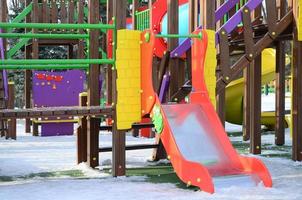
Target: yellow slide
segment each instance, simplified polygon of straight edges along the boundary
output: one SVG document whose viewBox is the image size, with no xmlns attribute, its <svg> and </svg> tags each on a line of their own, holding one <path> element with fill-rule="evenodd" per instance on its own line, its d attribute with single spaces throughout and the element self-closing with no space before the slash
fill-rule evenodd
<svg viewBox="0 0 302 200">
<path fill-rule="evenodd" d="M 227 86 L 226 95 L 226 119 L 228 122 L 241 125 L 243 118 L 243 105 L 244 85 L 244 78 L 239 79 L 232 82 Z M 262 85 L 266 84 L 275 79 L 275 67 L 276 63 L 275 58 L 275 49 L 265 49 L 262 53 Z M 270 128 L 274 127 L 275 121 L 275 112 L 263 112 L 261 118 L 261 123 L 266 126 Z"/>
</svg>

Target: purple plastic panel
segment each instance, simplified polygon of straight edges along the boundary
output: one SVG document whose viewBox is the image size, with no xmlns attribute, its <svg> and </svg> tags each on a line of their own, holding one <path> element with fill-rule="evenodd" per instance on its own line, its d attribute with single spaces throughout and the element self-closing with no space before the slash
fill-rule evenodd
<svg viewBox="0 0 302 200">
<path fill-rule="evenodd" d="M 104 80 L 104 77 L 101 73 L 99 76 L 99 92 L 101 96 L 102 94 L 101 93 Z"/>
<path fill-rule="evenodd" d="M 232 32 L 237 26 L 239 24 L 242 22 L 242 14 L 243 8 L 247 7 L 248 8 L 252 11 L 253 10 L 263 2 L 263 0 L 250 0 L 239 10 L 216 32 L 216 43 L 220 42 L 219 41 L 219 37 L 218 32 L 219 34 L 220 30 L 224 29 L 228 34 Z"/>
<path fill-rule="evenodd" d="M 169 86 L 170 80 L 170 76 L 169 74 L 165 74 L 163 78 L 163 79 L 160 90 L 159 99 L 161 103 L 165 103 L 164 102 Z"/>
<path fill-rule="evenodd" d="M 67 71 L 56 72 L 40 71 L 33 71 L 33 103 L 35 107 L 42 107 L 65 106 L 77 106 L 79 103 L 79 93 L 84 92 L 84 83 L 86 79 L 85 71 L 80 70 L 71 70 Z M 67 135 L 73 135 L 73 123 L 50 123 L 48 124 L 42 124 L 42 130 L 41 135 L 44 136 Z"/>
<path fill-rule="evenodd" d="M 50 123 L 48 124 L 42 124 L 41 127 L 41 136 L 45 137 L 52 136 L 72 135 L 73 135 L 74 129 L 73 123 Z"/>
<path fill-rule="evenodd" d="M 191 38 L 188 38 L 182 42 L 179 46 L 172 51 L 170 55 L 171 55 L 171 58 L 179 57 L 181 56 L 187 51 L 191 48 Z M 200 26 L 196 29 L 198 30 L 202 29 L 202 26 Z"/>
<path fill-rule="evenodd" d="M 2 70 L 3 79 L 4 91 L 4 97 L 7 101 L 8 97 L 8 83 L 7 74 L 6 70 Z M 5 58 L 4 46 L 4 42 L 2 38 L 0 38 L 0 56 L 3 61 Z M 0 33 L 2 33 L 2 29 L 0 29 Z"/>
<path fill-rule="evenodd" d="M 240 0 L 228 0 L 224 3 L 216 10 L 215 14 L 215 18 L 216 22 L 217 22 L 224 17 L 224 15 L 228 13 L 237 3 L 239 3 Z"/>
</svg>

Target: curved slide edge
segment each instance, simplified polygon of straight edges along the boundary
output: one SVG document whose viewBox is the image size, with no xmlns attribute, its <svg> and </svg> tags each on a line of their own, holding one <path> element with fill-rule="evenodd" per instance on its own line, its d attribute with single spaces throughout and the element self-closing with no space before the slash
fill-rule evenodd
<svg viewBox="0 0 302 200">
<path fill-rule="evenodd" d="M 265 187 L 272 187 L 273 184 L 272 181 L 271 177 L 268 170 L 262 161 L 253 157 L 240 156 L 240 160 L 244 170 L 246 172 L 253 175 L 256 175 L 258 179 L 262 181 Z"/>
</svg>

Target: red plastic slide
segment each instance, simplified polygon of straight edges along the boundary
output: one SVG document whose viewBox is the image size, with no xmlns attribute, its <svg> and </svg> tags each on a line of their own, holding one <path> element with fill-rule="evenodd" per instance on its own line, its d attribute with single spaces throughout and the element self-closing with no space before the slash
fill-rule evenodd
<svg viewBox="0 0 302 200">
<path fill-rule="evenodd" d="M 155 38 L 153 33 L 149 31 L 142 33 L 142 46 L 141 51 L 142 57 L 142 103 L 144 114 L 149 113 L 156 119 L 155 123 L 158 133 L 167 152 L 169 158 L 177 174 L 181 180 L 189 185 L 198 186 L 202 191 L 214 193 L 214 178 L 223 176 L 226 177 L 247 176 L 257 183 L 262 182 L 267 187 L 272 187 L 272 182 L 271 177 L 265 165 L 259 160 L 255 158 L 240 156 L 233 147 L 210 101 L 204 80 L 204 65 L 208 41 L 206 30 L 199 30 L 193 34 L 197 34 L 202 31 L 203 39 L 193 38 L 192 55 L 192 84 L 193 90 L 190 103 L 186 104 L 175 104 L 161 105 L 159 100 L 152 86 L 152 61 Z"/>
</svg>

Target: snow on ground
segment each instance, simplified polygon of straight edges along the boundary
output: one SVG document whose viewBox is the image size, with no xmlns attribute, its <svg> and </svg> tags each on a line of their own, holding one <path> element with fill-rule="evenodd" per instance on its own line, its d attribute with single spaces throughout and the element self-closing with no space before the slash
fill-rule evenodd
<svg viewBox="0 0 302 200">
<path fill-rule="evenodd" d="M 246 200 L 250 199 L 257 200 L 271 199 L 276 200 L 302 200 L 302 194 L 301 190 L 302 184 L 302 164 L 294 162 L 287 158 L 269 158 L 257 156 L 265 163 L 272 175 L 274 186 L 270 189 L 265 188 L 261 185 L 257 186 L 245 186 L 240 181 L 232 185 L 223 185 L 216 188 L 216 193 L 212 195 L 203 192 L 180 189 L 173 184 L 155 184 L 146 181 L 145 177 L 130 177 L 112 178 L 109 175 L 98 170 L 89 169 L 85 164 L 76 165 L 76 150 L 75 148 L 76 140 L 75 136 L 57 137 L 33 137 L 24 133 L 24 121 L 18 121 L 18 141 L 7 141 L 0 137 L 0 200 L 29 200 L 33 199 L 46 200 L 60 199 L 69 200 L 99 200 L 97 199 L 108 200 L 142 199 L 144 200 L 153 199 L 162 200 L 173 199 L 177 200 L 188 199 L 192 200 L 199 199 L 210 200 L 214 199 L 235 200 Z M 131 151 L 127 152 L 127 167 L 139 167 L 148 165 L 147 161 L 150 157 L 153 150 L 143 150 L 141 151 Z M 34 173 L 63 171 L 66 170 L 80 170 L 85 176 L 78 178 L 65 176 L 55 177 L 42 177 L 20 178 Z M 111 135 L 103 132 L 100 136 L 100 146 L 111 146 Z M 152 143 L 153 139 L 138 139 L 127 135 L 127 144 L 144 143 Z M 111 165 L 111 153 L 103 153 L 100 157 L 100 163 L 107 165 Z M 273 97 L 270 95 L 265 98 L 263 107 L 272 111 L 274 107 L 271 102 Z M 228 132 L 239 132 L 242 130 L 241 126 L 227 124 L 226 128 Z M 264 135 L 262 139 L 264 143 L 272 144 L 274 140 L 274 135 Z M 12 181 L 1 181 L 1 176 L 18 177 Z M 291 140 L 289 136 L 289 130 L 286 131 L 287 146 L 291 144 Z M 241 141 L 241 137 L 233 137 L 231 141 Z"/>
</svg>

